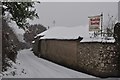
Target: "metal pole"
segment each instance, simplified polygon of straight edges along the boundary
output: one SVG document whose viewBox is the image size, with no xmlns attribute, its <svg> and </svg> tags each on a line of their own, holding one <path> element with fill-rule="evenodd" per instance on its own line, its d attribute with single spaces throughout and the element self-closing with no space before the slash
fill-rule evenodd
<svg viewBox="0 0 120 80">
<path fill-rule="evenodd" d="M 102 34 L 103 22 L 103 13 L 101 13 L 101 36 L 102 38 Z"/>
</svg>

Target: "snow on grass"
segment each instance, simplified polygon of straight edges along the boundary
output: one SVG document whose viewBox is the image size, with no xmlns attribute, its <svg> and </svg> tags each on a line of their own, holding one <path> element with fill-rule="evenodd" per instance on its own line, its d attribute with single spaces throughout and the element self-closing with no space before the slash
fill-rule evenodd
<svg viewBox="0 0 120 80">
<path fill-rule="evenodd" d="M 13 77 L 13 72 L 12 75 L 10 74 L 2 76 L 5 78 L 94 78 L 94 77 L 83 73 L 72 70 L 56 64 L 49 61 L 45 60 L 41 58 L 36 57 L 30 49 L 25 49 L 17 52 L 19 52 L 19 53 L 17 57 L 17 64 L 13 64 L 13 68 L 6 72 L 3 74 L 8 73 L 10 73 L 14 71 L 15 75 Z"/>
<path fill-rule="evenodd" d="M 7 63 L 11 64 L 11 67 L 7 67 L 7 71 L 2 72 L 2 77 L 6 77 L 5 78 L 12 76 L 10 77 L 20 76 L 25 74 L 24 70 L 21 66 L 20 68 L 20 64 L 18 60 L 16 63 L 16 64 L 12 61 L 11 60 Z"/>
</svg>

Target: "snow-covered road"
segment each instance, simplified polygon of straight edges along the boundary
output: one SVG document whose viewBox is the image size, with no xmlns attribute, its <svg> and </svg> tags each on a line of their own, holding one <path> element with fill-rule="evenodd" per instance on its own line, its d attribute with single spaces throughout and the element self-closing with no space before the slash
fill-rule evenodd
<svg viewBox="0 0 120 80">
<path fill-rule="evenodd" d="M 6 77 L 13 77 L 17 78 L 15 77 L 21 78 L 19 77 L 24 78 L 94 78 L 94 77 L 83 73 L 72 70 L 56 64 L 49 61 L 45 60 L 41 58 L 36 57 L 30 49 L 26 49 L 19 51 L 19 53 L 17 59 L 17 65 L 15 65 L 16 69 L 15 73 L 18 75 L 12 76 L 13 75 L 3 76 Z"/>
</svg>

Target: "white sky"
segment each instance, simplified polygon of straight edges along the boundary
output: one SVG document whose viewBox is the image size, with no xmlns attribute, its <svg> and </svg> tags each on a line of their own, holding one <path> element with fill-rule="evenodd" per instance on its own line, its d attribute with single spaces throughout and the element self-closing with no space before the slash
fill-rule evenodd
<svg viewBox="0 0 120 80">
<path fill-rule="evenodd" d="M 43 24 L 45 26 L 51 26 L 49 27 L 53 26 L 53 22 L 55 19 L 56 23 L 55 26 L 71 26 L 69 27 L 73 26 L 86 25 L 90 24 L 88 22 L 88 16 L 90 16 L 99 15 L 102 11 L 104 15 L 104 26 L 107 23 L 108 19 L 108 14 L 112 15 L 110 16 L 119 17 L 117 16 L 118 14 L 118 3 L 116 2 L 41 2 L 40 4 L 36 4 L 36 7 L 38 14 L 40 18 L 30 22 L 31 24 L 35 24 L 35 23 L 39 24 Z"/>
</svg>

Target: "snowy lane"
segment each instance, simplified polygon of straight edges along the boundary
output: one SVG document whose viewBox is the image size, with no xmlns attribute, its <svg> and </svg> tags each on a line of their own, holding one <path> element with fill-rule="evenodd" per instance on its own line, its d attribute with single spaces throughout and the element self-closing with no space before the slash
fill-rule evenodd
<svg viewBox="0 0 120 80">
<path fill-rule="evenodd" d="M 17 61 L 19 61 L 20 65 L 19 63 L 19 68 L 25 69 L 23 70 L 25 74 L 13 76 L 14 77 L 19 77 L 24 78 L 22 77 L 29 78 L 92 78 L 94 77 L 83 73 L 72 70 L 56 64 L 46 60 L 36 57 L 32 52 L 32 51 L 29 50 L 31 49 L 26 49 L 19 51 L 18 58 L 17 56 Z M 10 77 L 12 76 L 8 76 L 6 77 Z"/>
</svg>

